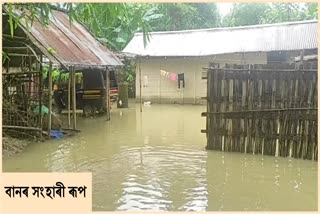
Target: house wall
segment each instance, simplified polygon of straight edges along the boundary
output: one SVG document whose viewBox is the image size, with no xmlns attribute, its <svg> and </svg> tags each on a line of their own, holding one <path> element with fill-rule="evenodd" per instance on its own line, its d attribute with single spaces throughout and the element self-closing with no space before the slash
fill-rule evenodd
<svg viewBox="0 0 320 214">
<path fill-rule="evenodd" d="M 147 58 L 141 59 L 141 82 L 142 88 L 141 87 L 142 101 L 150 101 L 154 103 L 167 103 L 190 104 L 204 104 L 207 102 L 200 97 L 206 97 L 206 80 L 202 80 L 202 76 L 206 76 L 206 72 L 203 68 L 208 67 L 210 62 L 218 63 L 222 66 L 225 64 L 267 64 L 267 53 L 247 53 L 245 54 L 226 54 L 209 57 L 199 57 L 177 58 L 170 57 L 164 58 Z M 178 88 L 178 81 L 173 81 L 166 77 L 161 75 L 160 69 L 168 72 L 172 72 L 177 74 L 184 73 L 185 83 L 185 89 Z M 139 64 L 138 62 L 136 73 L 136 99 L 138 103 L 140 100 L 140 87 Z"/>
</svg>

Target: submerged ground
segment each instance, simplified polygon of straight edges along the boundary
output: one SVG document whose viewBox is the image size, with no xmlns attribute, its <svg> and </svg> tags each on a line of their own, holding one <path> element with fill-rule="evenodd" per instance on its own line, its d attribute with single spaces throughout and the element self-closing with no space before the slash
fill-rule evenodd
<svg viewBox="0 0 320 214">
<path fill-rule="evenodd" d="M 112 109 L 111 121 L 106 121 L 104 117 L 89 119 L 78 118 L 78 128 L 83 131 L 75 137 L 41 143 L 30 144 L 22 153 L 3 159 L 3 172 L 93 172 L 93 210 L 119 211 L 130 210 L 207 211 L 226 210 L 240 211 L 247 210 L 317 210 L 317 162 L 234 153 L 225 153 L 214 151 L 205 151 L 206 140 L 205 135 L 200 133 L 201 129 L 205 128 L 205 119 L 200 116 L 201 112 L 205 111 L 205 106 L 157 105 L 145 106 L 141 114 L 138 104 L 130 103 L 130 109 Z"/>
</svg>

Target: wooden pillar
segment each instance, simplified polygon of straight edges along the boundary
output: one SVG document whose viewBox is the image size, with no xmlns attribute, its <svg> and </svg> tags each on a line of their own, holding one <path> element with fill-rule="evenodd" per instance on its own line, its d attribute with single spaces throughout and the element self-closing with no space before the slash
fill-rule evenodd
<svg viewBox="0 0 320 214">
<path fill-rule="evenodd" d="M 142 85 L 141 70 L 141 60 L 139 57 L 139 81 L 140 87 L 139 85 L 140 89 L 140 112 L 142 112 Z"/>
<path fill-rule="evenodd" d="M 106 107 L 107 111 L 106 109 L 107 121 L 111 120 L 110 119 L 110 77 L 109 73 L 110 73 L 107 67 L 106 68 Z"/>
<path fill-rule="evenodd" d="M 72 100 L 73 116 L 73 128 L 75 131 L 76 127 L 76 91 L 75 70 L 73 65 L 72 70 L 72 94 L 73 102 Z"/>
<path fill-rule="evenodd" d="M 72 69 L 70 65 L 69 69 L 68 82 L 68 110 L 67 108 L 68 112 L 68 128 L 70 128 L 71 124 L 71 117 L 70 113 L 71 109 L 71 75 L 72 77 L 71 72 Z"/>
<path fill-rule="evenodd" d="M 52 91 L 53 93 L 52 88 L 52 63 L 50 60 L 49 64 L 48 77 L 48 93 L 49 91 L 48 97 L 49 101 L 48 105 L 49 103 L 48 110 L 49 108 L 48 123 L 48 136 L 50 139 L 50 134 L 52 122 L 52 113 L 51 115 L 52 109 Z"/>
</svg>

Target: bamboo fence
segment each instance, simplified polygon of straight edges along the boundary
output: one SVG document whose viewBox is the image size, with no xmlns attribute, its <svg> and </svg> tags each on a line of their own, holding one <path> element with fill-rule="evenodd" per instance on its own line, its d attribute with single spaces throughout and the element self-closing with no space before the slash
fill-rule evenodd
<svg viewBox="0 0 320 214">
<path fill-rule="evenodd" d="M 42 79 L 40 71 L 35 72 L 31 72 L 27 72 L 11 73 L 3 73 L 2 76 L 3 83 L 2 106 L 2 117 L 3 135 L 9 135 L 15 137 L 29 137 L 33 138 L 42 136 L 42 116 L 41 112 L 43 104 L 42 93 L 42 85 L 41 83 Z M 40 113 L 35 113 L 33 110 L 37 105 Z"/>
<path fill-rule="evenodd" d="M 201 115 L 207 118 L 206 130 L 201 131 L 207 134 L 207 149 L 225 151 L 288 157 L 316 160 L 318 159 L 317 130 L 317 64 L 306 63 L 302 65 L 281 64 L 267 65 L 226 65 L 222 68 L 215 64 L 211 64 L 207 74 L 207 111 Z"/>
</svg>

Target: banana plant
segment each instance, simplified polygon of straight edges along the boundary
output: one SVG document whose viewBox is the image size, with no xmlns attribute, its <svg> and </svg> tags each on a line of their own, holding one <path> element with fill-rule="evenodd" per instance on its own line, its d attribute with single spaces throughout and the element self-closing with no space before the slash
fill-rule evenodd
<svg viewBox="0 0 320 214">
<path fill-rule="evenodd" d="M 127 44 L 133 36 L 135 32 L 143 32 L 143 41 L 146 46 L 150 38 L 148 33 L 153 30 L 152 25 L 153 21 L 162 17 L 163 15 L 157 12 L 157 8 L 151 4 L 135 3 L 80 3 L 75 5 L 76 16 L 78 20 L 87 26 L 90 31 L 92 31 L 99 40 L 104 43 L 110 48 L 116 51 L 121 51 Z"/>
</svg>

